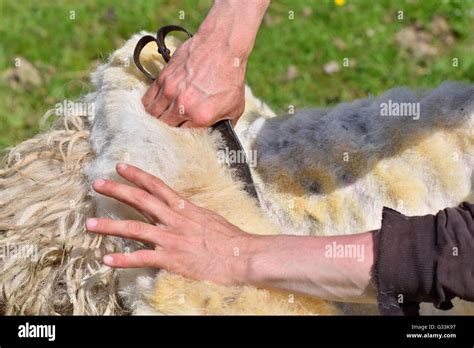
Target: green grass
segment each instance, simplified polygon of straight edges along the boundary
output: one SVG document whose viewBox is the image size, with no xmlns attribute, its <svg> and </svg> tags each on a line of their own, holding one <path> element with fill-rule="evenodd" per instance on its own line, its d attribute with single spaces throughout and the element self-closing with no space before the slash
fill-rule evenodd
<svg viewBox="0 0 474 348">
<path fill-rule="evenodd" d="M 329 105 L 381 92 L 398 85 L 414 87 L 433 87 L 445 80 L 462 80 L 472 82 L 474 78 L 474 0 L 454 1 L 417 0 L 405 1 L 347 0 L 345 6 L 336 6 L 333 0 L 274 0 L 268 13 L 270 19 L 265 21 L 259 32 L 256 44 L 248 65 L 247 78 L 256 95 L 265 100 L 277 111 L 285 111 L 290 104 L 300 107 Z M 158 0 L 136 1 L 94 0 L 36 1 L 2 0 L 0 4 L 0 72 L 12 67 L 15 58 L 21 56 L 35 64 L 45 80 L 40 86 L 28 91 L 12 89 L 4 78 L 0 78 L 0 148 L 10 146 L 35 134 L 38 130 L 38 122 L 45 111 L 64 99 L 73 99 L 90 90 L 88 75 L 93 67 L 134 33 L 143 30 L 155 31 L 161 25 L 178 23 L 195 32 L 210 6 L 211 1 L 162 1 Z M 416 60 L 403 52 L 395 43 L 394 34 L 418 20 L 428 31 L 430 22 L 435 15 L 444 16 L 451 27 L 455 40 L 449 47 L 436 38 L 432 43 L 440 52 L 431 59 Z M 343 68 L 337 74 L 327 75 L 323 70 L 323 65 L 333 60 L 341 64 L 344 57 L 356 60 L 355 68 Z M 290 65 L 296 66 L 298 73 L 296 78 L 288 81 L 285 76 Z M 342 39 L 348 45 L 344 51 L 334 45 L 335 37 Z M 455 68 L 451 64 L 453 56 L 459 58 L 459 67 Z M 404 10 L 404 20 L 397 20 L 398 10 Z M 182 9 L 185 13 L 185 21 L 177 17 Z M 289 11 L 294 11 L 294 20 L 288 19 Z M 75 11 L 75 20 L 70 20 L 70 11 Z M 374 31 L 372 36 L 367 35 L 367 31 Z"/>
</svg>

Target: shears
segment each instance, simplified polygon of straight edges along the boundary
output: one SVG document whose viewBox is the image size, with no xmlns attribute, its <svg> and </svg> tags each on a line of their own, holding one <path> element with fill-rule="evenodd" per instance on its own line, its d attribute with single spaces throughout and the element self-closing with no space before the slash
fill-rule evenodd
<svg viewBox="0 0 474 348">
<path fill-rule="evenodd" d="M 246 192 L 258 201 L 258 197 L 252 177 L 246 154 L 233 128 L 230 120 L 226 119 L 219 121 L 210 127 L 212 132 L 217 131 L 220 133 L 224 141 L 225 152 L 228 154 L 234 153 L 241 161 L 227 162 L 230 168 L 234 170 L 237 176 L 245 185 Z M 135 48 L 133 57 L 136 66 L 145 76 L 154 81 L 157 78 L 144 68 L 140 61 L 140 53 L 145 46 L 151 42 L 155 42 L 158 48 L 158 52 L 167 64 L 171 58 L 170 51 L 165 44 L 165 39 L 166 35 L 173 31 L 178 31 L 186 33 L 188 38 L 192 38 L 192 34 L 188 30 L 181 26 L 177 25 L 168 25 L 160 28 L 157 32 L 156 38 L 151 35 L 146 35 L 139 40 Z"/>
</svg>

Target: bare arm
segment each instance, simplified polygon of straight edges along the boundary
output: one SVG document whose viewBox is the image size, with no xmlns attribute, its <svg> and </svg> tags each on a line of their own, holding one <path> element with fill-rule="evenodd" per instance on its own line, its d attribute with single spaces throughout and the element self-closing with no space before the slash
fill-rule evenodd
<svg viewBox="0 0 474 348">
<path fill-rule="evenodd" d="M 253 285 L 281 289 L 291 292 L 300 293 L 330 300 L 350 302 L 376 303 L 376 290 L 371 281 L 371 271 L 374 261 L 372 232 L 352 235 L 327 237 L 291 236 L 286 235 L 262 237 L 258 249 L 249 253 L 249 258 L 244 263 L 246 270 L 241 271 L 244 280 Z"/>
<path fill-rule="evenodd" d="M 375 292 L 371 285 L 371 269 L 373 262 L 372 233 L 365 233 L 356 235 L 332 237 L 272 236 L 259 236 L 246 233 L 217 214 L 184 200 L 157 178 L 132 166 L 117 166 L 117 173 L 137 186 L 134 187 L 109 180 L 95 181 L 94 186 L 95 191 L 130 205 L 154 220 L 151 224 L 134 221 L 119 221 L 107 219 L 90 219 L 87 223 L 88 231 L 143 241 L 155 246 L 155 250 L 142 250 L 127 254 L 115 254 L 104 256 L 104 262 L 109 266 L 122 268 L 139 267 L 163 268 L 193 279 L 207 280 L 226 285 L 238 285 L 247 284 L 291 291 L 333 300 L 360 302 L 375 302 Z M 340 254 L 338 247 L 348 245 L 351 254 Z M 239 247 L 239 256 L 234 255 L 235 247 Z"/>
<path fill-rule="evenodd" d="M 254 45 L 257 32 L 270 0 L 216 0 L 207 16 L 194 36 L 179 47 L 168 64 L 143 97 L 143 103 L 148 113 L 153 115 L 172 126 L 199 127 L 209 126 L 224 118 L 232 119 L 234 125 L 244 110 L 244 91 L 246 67 L 247 61 Z"/>
</svg>

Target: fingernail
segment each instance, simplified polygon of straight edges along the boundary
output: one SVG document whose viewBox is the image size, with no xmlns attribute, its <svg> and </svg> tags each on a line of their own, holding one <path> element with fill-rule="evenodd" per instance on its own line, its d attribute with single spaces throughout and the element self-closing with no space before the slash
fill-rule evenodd
<svg viewBox="0 0 474 348">
<path fill-rule="evenodd" d="M 108 265 L 112 265 L 113 263 L 113 257 L 109 255 L 105 255 L 103 258 L 103 262 Z"/>
<path fill-rule="evenodd" d="M 86 220 L 86 226 L 88 229 L 96 227 L 98 222 L 97 219 L 93 218 L 90 218 Z"/>
<path fill-rule="evenodd" d="M 117 165 L 117 169 L 120 170 L 124 171 L 125 170 L 128 168 L 128 167 L 129 166 L 124 163 L 120 163 Z"/>
<path fill-rule="evenodd" d="M 105 180 L 103 179 L 98 179 L 94 181 L 94 186 L 103 186 L 101 185 L 105 184 Z"/>
</svg>

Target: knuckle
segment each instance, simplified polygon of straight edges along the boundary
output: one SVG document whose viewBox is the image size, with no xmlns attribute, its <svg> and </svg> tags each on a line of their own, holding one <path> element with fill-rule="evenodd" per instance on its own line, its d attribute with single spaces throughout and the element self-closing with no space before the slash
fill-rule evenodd
<svg viewBox="0 0 474 348">
<path fill-rule="evenodd" d="M 149 266 L 154 264 L 155 262 L 155 260 L 152 254 L 150 253 L 141 253 L 140 258 L 141 260 L 144 264 Z"/>
<path fill-rule="evenodd" d="M 168 224 L 171 228 L 173 228 L 177 230 L 183 230 L 187 228 L 188 226 L 187 222 L 186 221 L 180 214 L 174 211 L 170 214 L 171 216 L 171 218 Z"/>
<path fill-rule="evenodd" d="M 199 111 L 194 114 L 192 118 L 194 123 L 195 124 L 199 127 L 205 127 L 211 124 L 213 120 L 213 117 L 212 112 L 208 109 L 204 109 L 200 111 Z"/>
<path fill-rule="evenodd" d="M 156 103 L 153 102 L 149 104 L 145 109 L 149 114 L 156 116 L 158 116 L 155 111 L 157 108 L 157 107 Z"/>
<path fill-rule="evenodd" d="M 155 177 L 150 183 L 150 189 L 153 191 L 158 191 L 163 190 L 165 184 L 164 183 L 161 179 Z"/>
<path fill-rule="evenodd" d="M 156 80 L 155 83 L 159 85 L 159 86 L 163 86 L 167 78 L 167 75 L 165 73 L 161 73 Z"/>
<path fill-rule="evenodd" d="M 134 221 L 129 221 L 127 224 L 127 228 L 128 234 L 132 237 L 138 237 L 142 235 L 143 231 L 144 231 L 143 226 L 141 223 Z"/>
<path fill-rule="evenodd" d="M 163 96 L 167 99 L 174 99 L 175 95 L 175 90 L 174 86 L 173 86 L 168 83 L 169 84 L 165 84 L 165 85 L 163 88 Z"/>
<path fill-rule="evenodd" d="M 176 100 L 176 105 L 178 109 L 182 108 L 186 108 L 189 103 L 189 101 L 188 97 L 181 95 L 179 95 Z"/>
<path fill-rule="evenodd" d="M 140 203 L 146 202 L 146 201 L 150 200 L 151 196 L 149 193 L 143 190 L 138 190 L 135 194 L 135 200 L 139 202 Z"/>
</svg>

